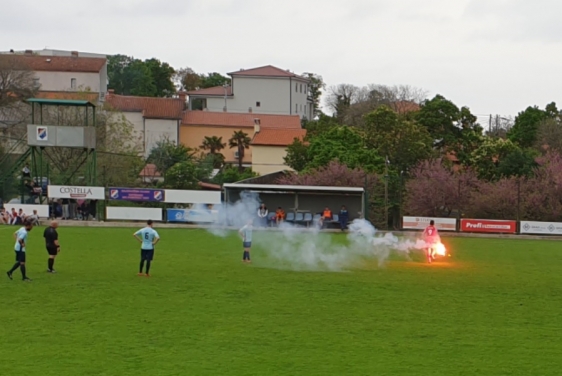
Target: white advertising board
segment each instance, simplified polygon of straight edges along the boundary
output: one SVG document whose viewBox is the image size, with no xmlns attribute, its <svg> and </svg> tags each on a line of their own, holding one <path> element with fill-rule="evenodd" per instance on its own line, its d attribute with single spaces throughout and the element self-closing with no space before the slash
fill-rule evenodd
<svg viewBox="0 0 562 376">
<path fill-rule="evenodd" d="M 4 204 L 6 211 L 12 211 L 12 208 L 19 212 L 19 209 L 22 209 L 25 214 L 29 215 L 33 214 L 33 211 L 36 210 L 38 215 L 40 219 L 44 219 L 49 218 L 49 206 L 47 205 L 20 204 L 19 204 Z"/>
<path fill-rule="evenodd" d="M 558 222 L 546 222 L 524 221 L 520 221 L 520 234 L 541 234 L 562 235 L 562 223 Z"/>
<path fill-rule="evenodd" d="M 143 221 L 149 220 L 158 221 L 162 221 L 162 209 L 158 208 L 150 208 L 128 207 L 106 207 L 106 220 L 120 220 Z"/>
<path fill-rule="evenodd" d="M 198 204 L 221 204 L 221 191 L 208 191 L 186 190 L 165 190 L 165 203 L 175 203 Z"/>
<path fill-rule="evenodd" d="M 48 198 L 73 199 L 79 199 L 86 200 L 90 199 L 101 200 L 105 199 L 105 187 L 95 187 L 73 186 L 60 186 L 48 185 Z"/>
<path fill-rule="evenodd" d="M 440 231 L 456 231 L 457 219 L 453 218 L 440 218 L 418 217 L 403 217 L 403 229 L 424 230 L 429 224 L 431 220 L 435 220 L 435 227 Z"/>
</svg>

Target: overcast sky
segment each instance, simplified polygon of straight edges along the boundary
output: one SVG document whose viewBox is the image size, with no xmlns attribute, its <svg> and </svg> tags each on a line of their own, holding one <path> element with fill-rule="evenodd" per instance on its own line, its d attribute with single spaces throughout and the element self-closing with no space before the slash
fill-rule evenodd
<svg viewBox="0 0 562 376">
<path fill-rule="evenodd" d="M 551 101 L 562 102 L 562 22 L 562 1 L 556 0 L 278 0 L 100 0 L 93 1 L 35 0 L 0 0 L 0 50 L 53 48 L 112 54 L 118 53 L 143 58 L 156 57 L 176 67 L 188 66 L 199 72 L 226 72 L 270 64 L 299 73 L 314 72 L 322 75 L 328 86 L 340 83 L 365 84 L 406 84 L 426 89 L 431 95 L 442 94 L 460 106 L 466 105 L 477 115 L 496 114 L 513 115 L 530 105 L 544 106 Z"/>
</svg>

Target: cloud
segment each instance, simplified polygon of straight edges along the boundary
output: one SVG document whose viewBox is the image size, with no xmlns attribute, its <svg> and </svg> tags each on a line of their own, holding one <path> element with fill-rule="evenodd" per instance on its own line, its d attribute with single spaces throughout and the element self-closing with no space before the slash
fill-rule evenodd
<svg viewBox="0 0 562 376">
<path fill-rule="evenodd" d="M 50 48 L 114 54 L 119 53 L 142 58 L 156 57 L 178 68 L 188 66 L 199 72 L 229 72 L 239 69 L 271 64 L 300 73 L 307 71 L 322 74 L 328 86 L 346 82 L 361 86 L 369 84 L 407 84 L 445 95 L 459 105 L 467 105 L 477 114 L 494 114 L 513 115 L 530 105 L 560 101 L 558 83 L 561 79 L 562 50 L 554 47 L 562 37 L 562 24 L 556 22 L 562 8 L 562 2 L 542 0 L 531 1 L 515 0 L 427 0 L 422 3 L 418 0 L 356 0 L 344 2 L 337 0 L 284 0 L 198 0 L 99 0 L 95 3 L 73 2 L 58 0 L 42 1 L 21 0 L 4 3 L 0 15 L 0 50 Z"/>
<path fill-rule="evenodd" d="M 562 42 L 562 23 L 560 23 L 560 15 L 562 11 L 562 3 L 555 0 L 537 0 L 533 1 L 517 0 L 471 0 L 466 9 L 466 15 L 472 20 L 482 25 L 473 34 L 475 38 L 513 42 L 525 42 L 558 43 Z"/>
</svg>

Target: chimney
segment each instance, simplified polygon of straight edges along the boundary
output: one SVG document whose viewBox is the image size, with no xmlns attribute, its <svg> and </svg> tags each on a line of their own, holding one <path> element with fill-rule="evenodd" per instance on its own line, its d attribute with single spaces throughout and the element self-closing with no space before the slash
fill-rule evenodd
<svg viewBox="0 0 562 376">
<path fill-rule="evenodd" d="M 13 49 L 10 49 L 10 53 L 13 54 L 15 53 Z"/>
<path fill-rule="evenodd" d="M 187 92 L 183 91 L 179 91 L 178 93 L 178 97 L 181 101 L 185 103 L 187 99 Z"/>
<path fill-rule="evenodd" d="M 33 51 L 31 50 L 25 50 L 25 55 L 33 55 Z"/>
<path fill-rule="evenodd" d="M 71 56 L 74 57 L 79 57 L 79 55 L 78 51 L 71 51 Z"/>
<path fill-rule="evenodd" d="M 108 95 L 113 95 L 114 93 L 114 89 L 108 89 L 107 92 L 108 92 L 107 95 L 110 96 Z"/>
<path fill-rule="evenodd" d="M 260 123 L 261 123 L 259 118 L 255 118 L 254 121 L 254 129 L 255 133 L 259 133 L 261 129 Z"/>
<path fill-rule="evenodd" d="M 249 107 L 248 112 L 251 113 L 252 113 L 252 107 Z"/>
</svg>

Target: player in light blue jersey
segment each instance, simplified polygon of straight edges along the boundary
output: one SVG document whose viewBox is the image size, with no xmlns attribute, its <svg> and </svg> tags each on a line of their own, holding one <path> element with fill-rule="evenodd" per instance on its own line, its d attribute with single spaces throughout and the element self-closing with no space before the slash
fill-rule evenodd
<svg viewBox="0 0 562 376">
<path fill-rule="evenodd" d="M 15 247 L 15 258 L 16 262 L 10 271 L 7 272 L 7 276 L 11 279 L 13 279 L 12 275 L 14 271 L 20 268 L 22 275 L 22 281 L 31 281 L 26 274 L 26 268 L 25 264 L 26 260 L 26 247 L 28 234 L 32 229 L 34 225 L 30 222 L 26 222 L 19 230 L 14 233 L 14 236 L 16 240 Z"/>
<path fill-rule="evenodd" d="M 154 256 L 154 246 L 159 242 L 160 238 L 157 232 L 152 228 L 153 224 L 152 220 L 148 220 L 146 227 L 134 233 L 133 235 L 138 241 L 142 243 L 141 250 L 141 259 L 140 263 L 139 276 L 145 276 L 149 277 L 150 266 Z M 143 268 L 145 264 L 146 260 L 146 273 L 143 273 Z"/>
<path fill-rule="evenodd" d="M 252 239 L 253 224 L 253 220 L 249 220 L 246 225 L 242 227 L 239 231 L 240 236 L 242 237 L 243 243 L 244 252 L 242 261 L 245 262 L 249 263 L 251 262 L 250 258 L 250 254 Z"/>
</svg>

